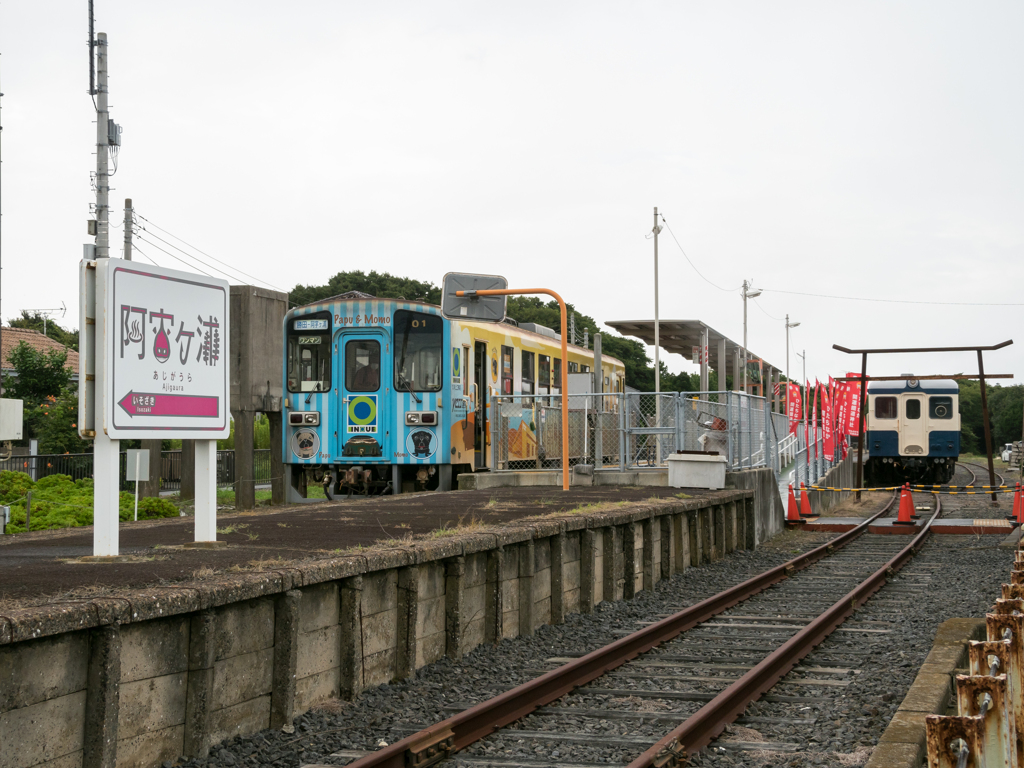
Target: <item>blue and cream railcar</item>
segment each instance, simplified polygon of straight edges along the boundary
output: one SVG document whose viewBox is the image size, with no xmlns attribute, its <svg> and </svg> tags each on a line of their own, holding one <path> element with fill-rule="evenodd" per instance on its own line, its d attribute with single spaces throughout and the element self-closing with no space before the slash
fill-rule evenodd
<svg viewBox="0 0 1024 768">
<path fill-rule="evenodd" d="M 869 382 L 866 445 L 869 455 L 865 463 L 865 480 L 872 485 L 887 485 L 905 482 L 926 483 L 946 483 L 952 478 L 959 453 L 960 423 L 957 382 L 953 380 L 906 380 Z"/>
<path fill-rule="evenodd" d="M 392 493 L 413 490 L 450 489 L 455 474 L 492 469 L 491 402 L 496 395 L 526 395 L 528 400 L 542 402 L 560 393 L 562 365 L 560 343 L 551 331 L 536 332 L 507 323 L 482 323 L 444 319 L 436 305 L 378 298 L 354 292 L 290 310 L 285 318 L 285 391 L 283 448 L 290 501 L 306 497 L 309 484 L 322 484 L 329 492 Z M 537 464 L 537 418 L 523 417 L 507 425 L 508 460 L 524 457 Z M 607 355 L 601 361 L 609 391 L 623 391 L 624 365 Z M 568 351 L 568 371 L 591 371 L 593 352 L 571 345 Z"/>
</svg>

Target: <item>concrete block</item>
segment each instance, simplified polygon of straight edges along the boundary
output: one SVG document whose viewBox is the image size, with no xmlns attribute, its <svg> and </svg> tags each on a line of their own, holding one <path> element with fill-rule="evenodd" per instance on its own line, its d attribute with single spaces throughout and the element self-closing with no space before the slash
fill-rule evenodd
<svg viewBox="0 0 1024 768">
<path fill-rule="evenodd" d="M 520 617 L 520 612 L 517 610 L 510 610 L 503 613 L 501 629 L 502 629 L 501 639 L 511 639 L 518 636 Z"/>
<path fill-rule="evenodd" d="M 295 712 L 305 712 L 313 705 L 336 696 L 338 692 L 340 679 L 338 666 L 304 677 L 297 678 L 296 685 Z"/>
<path fill-rule="evenodd" d="M 129 739 L 119 740 L 117 747 L 117 768 L 151 768 L 165 761 L 176 761 L 183 751 L 185 725 L 180 724 L 164 729 L 142 733 Z"/>
<path fill-rule="evenodd" d="M 339 665 L 340 641 L 340 627 L 336 624 L 311 632 L 299 634 L 296 673 L 296 677 L 300 679 L 332 669 L 336 669 Z"/>
<path fill-rule="evenodd" d="M 298 658 L 299 610 L 302 593 L 298 590 L 290 590 L 276 597 L 275 604 L 275 626 L 273 664 L 272 695 L 270 726 L 276 728 L 291 724 L 295 711 L 295 698 Z"/>
<path fill-rule="evenodd" d="M 441 596 L 419 600 L 416 631 L 417 637 L 422 638 L 439 632 L 443 633 L 445 628 L 445 596 Z"/>
<path fill-rule="evenodd" d="M 219 660 L 274 646 L 274 606 L 272 598 L 262 598 L 228 605 L 218 609 L 216 621 L 215 648 L 215 658 Z"/>
<path fill-rule="evenodd" d="M 465 627 L 463 644 L 464 652 L 468 652 L 485 642 L 485 627 L 486 623 L 484 613 L 482 611 L 470 615 Z"/>
<path fill-rule="evenodd" d="M 474 554 L 465 556 L 466 569 L 465 580 L 466 589 L 483 585 L 487 582 L 487 552 L 481 552 Z"/>
<path fill-rule="evenodd" d="M 579 612 L 586 614 L 592 613 L 594 604 L 599 600 L 602 593 L 600 584 L 601 566 L 598 556 L 598 550 L 601 544 L 601 537 L 595 535 L 594 530 L 587 529 L 580 531 L 580 583 Z"/>
<path fill-rule="evenodd" d="M 501 588 L 502 600 L 505 612 L 519 610 L 520 597 L 519 586 L 519 579 L 502 581 Z"/>
<path fill-rule="evenodd" d="M 545 538 L 538 538 L 534 540 L 534 573 L 551 567 L 551 537 Z"/>
<path fill-rule="evenodd" d="M 369 615 L 364 614 L 362 618 L 362 648 L 364 658 L 368 657 L 386 650 L 394 650 L 397 645 L 397 625 L 398 611 L 396 605 L 393 609 Z"/>
<path fill-rule="evenodd" d="M 578 613 L 582 613 L 580 604 L 581 594 L 581 590 L 577 589 L 566 590 L 563 599 L 563 606 L 566 614 Z"/>
<path fill-rule="evenodd" d="M 640 585 L 642 589 L 642 554 L 639 558 L 637 548 L 642 544 L 641 535 L 638 535 L 637 526 L 634 522 L 622 526 L 623 568 L 617 575 L 621 574 L 624 581 L 623 599 L 630 600 L 636 595 L 638 580 L 636 575 L 640 574 Z"/>
<path fill-rule="evenodd" d="M 484 619 L 486 615 L 487 593 L 487 584 L 481 584 L 479 585 L 466 588 L 464 596 L 464 608 L 467 618 L 467 623 Z M 466 651 L 470 647 L 476 646 L 467 646 Z"/>
<path fill-rule="evenodd" d="M 150 621 L 138 624 L 127 624 L 122 627 L 121 675 L 123 683 L 182 672 L 188 668 L 189 619 L 186 615 Z"/>
<path fill-rule="evenodd" d="M 182 672 L 175 674 L 123 683 L 120 687 L 120 705 L 118 713 L 118 734 L 119 740 L 135 737 L 141 733 L 160 730 L 183 724 L 185 720 L 186 690 L 187 673 Z"/>
<path fill-rule="evenodd" d="M 105 626 L 90 631 L 90 650 L 85 717 L 85 735 L 83 761 L 84 768 L 114 768 L 116 763 L 116 749 L 118 738 L 118 721 L 122 643 L 119 628 L 115 626 Z"/>
<path fill-rule="evenodd" d="M 510 552 L 506 549 L 506 555 L 502 560 L 502 565 L 503 569 L 501 575 L 501 580 L 508 580 L 517 579 L 519 575 L 519 561 L 518 557 L 509 556 L 516 550 Z"/>
<path fill-rule="evenodd" d="M 549 570 L 548 591 L 551 597 L 551 605 L 549 622 L 553 624 L 561 624 L 564 620 L 564 589 L 565 567 L 564 561 L 566 540 L 566 535 L 563 531 L 549 538 L 550 546 L 551 566 Z"/>
<path fill-rule="evenodd" d="M 581 559 L 581 538 L 583 533 L 582 529 L 577 531 L 566 531 L 563 543 L 563 563 L 569 563 Z"/>
<path fill-rule="evenodd" d="M 364 656 L 363 665 L 364 685 L 368 687 L 388 683 L 396 678 L 395 670 L 396 666 L 396 652 L 394 647 L 380 652 Z"/>
<path fill-rule="evenodd" d="M 930 713 L 906 711 L 897 711 L 879 740 L 880 743 L 901 743 L 918 745 L 922 752 L 925 746 L 926 733 L 925 726 L 925 719 Z"/>
<path fill-rule="evenodd" d="M 865 768 L 917 768 L 922 764 L 923 756 L 922 751 L 914 744 L 890 743 L 879 743 L 873 750 Z"/>
<path fill-rule="evenodd" d="M 339 622 L 340 632 L 340 696 L 347 700 L 353 699 L 363 688 L 363 671 L 362 618 L 361 609 L 363 576 L 353 576 L 340 583 L 340 618 Z"/>
<path fill-rule="evenodd" d="M 445 576 L 443 563 L 438 562 L 422 563 L 418 568 L 419 578 L 418 593 L 421 601 L 434 598 L 443 597 L 445 589 Z"/>
<path fill-rule="evenodd" d="M 186 695 L 186 717 L 184 726 L 182 755 L 203 758 L 208 757 L 211 735 L 211 713 L 214 695 L 215 653 L 215 629 L 216 611 L 205 610 L 191 616 L 189 634 L 189 668 Z"/>
<path fill-rule="evenodd" d="M 303 588 L 299 612 L 299 634 L 305 634 L 325 627 L 336 626 L 339 622 L 340 603 L 339 598 L 339 588 L 336 582 L 324 583 Z"/>
<path fill-rule="evenodd" d="M 563 571 L 562 591 L 564 595 L 571 591 L 578 591 L 581 586 L 581 569 L 582 565 L 581 561 L 577 560 L 563 564 Z M 567 607 L 562 610 L 564 614 L 573 613 Z"/>
<path fill-rule="evenodd" d="M 433 634 L 421 637 L 418 642 L 417 649 L 416 668 L 419 669 L 444 657 L 446 645 L 446 635 L 444 630 Z"/>
<path fill-rule="evenodd" d="M 551 611 L 551 598 L 549 597 L 534 604 L 532 614 L 532 625 L 531 630 L 535 630 L 540 627 L 552 622 L 550 621 Z"/>
<path fill-rule="evenodd" d="M 950 700 L 951 694 L 951 677 L 949 673 L 926 672 L 919 673 L 899 708 L 900 711 L 936 714 L 944 712 Z"/>
<path fill-rule="evenodd" d="M 642 540 L 641 545 L 641 560 L 638 564 L 640 577 L 639 588 L 648 591 L 653 591 L 656 581 L 660 576 L 660 567 L 657 562 L 656 555 L 660 556 L 660 548 L 656 549 L 655 530 L 660 531 L 660 524 L 656 524 L 652 518 L 647 518 L 639 523 Z"/>
<path fill-rule="evenodd" d="M 423 566 L 409 566 L 398 570 L 398 605 L 396 613 L 398 623 L 396 647 L 397 651 L 397 676 L 401 678 L 412 677 L 415 672 L 418 654 L 417 646 L 422 632 L 420 614 L 421 597 L 420 590 L 423 580 L 420 573 Z"/>
<path fill-rule="evenodd" d="M 521 543 L 518 548 L 519 570 L 519 636 L 532 635 L 534 628 L 533 611 L 534 613 L 533 590 L 535 555 L 535 541 L 531 539 Z"/>
<path fill-rule="evenodd" d="M 498 642 L 504 635 L 503 622 L 505 613 L 503 588 L 503 575 L 505 571 L 505 555 L 503 547 L 497 547 L 487 555 L 487 580 L 485 598 L 485 621 L 484 642 L 493 644 Z"/>
<path fill-rule="evenodd" d="M 24 768 L 60 758 L 82 750 L 84 745 L 85 725 L 86 691 L 78 692 L 41 702 L 0 714 L 0 768 Z M 114 766 L 112 757 L 109 765 Z"/>
<path fill-rule="evenodd" d="M 449 658 L 460 659 L 463 653 L 462 644 L 464 628 L 465 566 L 465 558 L 460 556 L 448 560 L 444 562 L 446 580 L 445 595 L 445 614 L 446 654 Z"/>
<path fill-rule="evenodd" d="M 31 768 L 81 768 L 83 759 L 83 751 L 80 750 L 55 759 L 36 764 Z"/>
<path fill-rule="evenodd" d="M 214 671 L 213 693 L 211 701 L 211 709 L 218 710 L 271 693 L 273 682 L 273 648 L 266 648 L 254 652 L 215 662 Z"/>
<path fill-rule="evenodd" d="M 533 602 L 535 603 L 550 597 L 552 593 L 551 585 L 552 575 L 552 568 L 547 568 L 535 572 L 533 579 Z"/>
<path fill-rule="evenodd" d="M 267 695 L 212 712 L 212 743 L 218 743 L 237 736 L 250 734 L 270 727 L 271 696 Z"/>
<path fill-rule="evenodd" d="M 364 575 L 362 593 L 362 614 L 367 616 L 386 611 L 394 611 L 397 607 L 397 588 L 398 572 L 395 568 L 387 571 Z"/>
<path fill-rule="evenodd" d="M 11 645 L 0 646 L 0 712 L 23 707 L 83 690 L 86 686 L 89 645 L 88 632 L 74 632 Z"/>
</svg>

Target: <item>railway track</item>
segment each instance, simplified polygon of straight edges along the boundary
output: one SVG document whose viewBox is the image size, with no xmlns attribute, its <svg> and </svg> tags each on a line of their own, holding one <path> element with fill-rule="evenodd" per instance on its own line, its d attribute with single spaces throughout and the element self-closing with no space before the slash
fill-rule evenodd
<svg viewBox="0 0 1024 768">
<path fill-rule="evenodd" d="M 335 754 L 336 758 L 355 758 L 351 768 L 429 766 L 457 755 L 457 765 L 504 768 L 560 765 L 557 757 L 573 755 L 565 764 L 578 768 L 609 764 L 607 749 L 618 750 L 614 762 L 634 768 L 683 765 L 688 755 L 708 745 L 757 698 L 794 705 L 821 700 L 822 692 L 840 690 L 850 684 L 858 653 L 840 654 L 808 666 L 799 662 L 836 629 L 852 637 L 887 631 L 869 622 L 847 622 L 848 618 L 911 558 L 928 536 L 930 523 L 941 514 L 940 496 L 934 495 L 934 508 L 923 530 L 909 541 L 903 536 L 864 536 L 870 523 L 894 509 L 895 494 L 882 509 L 851 531 L 713 597 L 661 619 L 598 650 L 576 658 L 550 658 L 547 662 L 562 664 L 527 683 L 467 709 L 423 730 L 411 723 L 404 738 L 369 754 L 354 751 Z M 762 749 L 765 745 L 732 741 L 729 748 Z M 747 715 L 739 724 L 755 724 L 765 719 Z M 528 758 L 536 753 L 546 756 L 539 761 Z"/>
</svg>

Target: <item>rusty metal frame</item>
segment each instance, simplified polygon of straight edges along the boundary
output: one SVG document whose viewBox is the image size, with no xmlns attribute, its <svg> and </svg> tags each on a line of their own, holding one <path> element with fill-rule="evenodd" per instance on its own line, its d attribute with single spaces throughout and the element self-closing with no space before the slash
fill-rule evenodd
<svg viewBox="0 0 1024 768">
<path fill-rule="evenodd" d="M 517 687 L 476 705 L 443 721 L 350 763 L 349 768 L 407 768 L 432 765 L 585 684 L 777 583 L 845 546 L 867 531 L 869 524 L 890 510 L 897 498 L 895 494 L 882 510 L 849 531 L 814 549 L 641 630 L 618 640 Z"/>
<path fill-rule="evenodd" d="M 670 767 L 682 765 L 685 756 L 707 745 L 744 711 L 748 704 L 757 699 L 771 688 L 876 592 L 884 586 L 888 578 L 902 567 L 922 545 L 930 530 L 931 525 L 941 512 L 941 502 L 936 495 L 936 510 L 924 527 L 905 548 L 869 577 L 717 696 L 630 764 L 626 768 Z"/>
<path fill-rule="evenodd" d="M 982 352 L 998 350 L 1013 344 L 1012 338 L 996 345 L 986 346 L 938 347 L 932 348 L 900 348 L 853 350 L 833 343 L 833 349 L 850 354 L 858 354 L 862 355 L 861 388 L 861 396 L 859 420 L 857 478 L 856 500 L 860 502 L 863 485 L 863 455 L 865 415 L 865 407 L 867 400 L 867 385 L 870 379 L 867 375 L 867 354 L 906 354 L 952 352 L 976 352 L 978 361 L 983 421 L 989 472 L 990 486 L 996 486 L 991 433 L 987 403 L 986 378 L 1013 378 L 1013 374 L 1004 374 L 985 376 Z M 911 377 L 878 377 L 872 380 L 900 380 Z M 998 501 L 997 494 L 992 492 L 992 501 L 995 505 Z M 950 378 L 975 378 L 959 374 Z M 931 376 L 913 378 L 924 379 L 936 378 Z"/>
</svg>

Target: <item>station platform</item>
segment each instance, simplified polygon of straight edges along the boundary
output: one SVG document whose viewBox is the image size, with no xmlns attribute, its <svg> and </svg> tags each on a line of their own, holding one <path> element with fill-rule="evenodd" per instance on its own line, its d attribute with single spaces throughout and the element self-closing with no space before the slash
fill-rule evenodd
<svg viewBox="0 0 1024 768">
<path fill-rule="evenodd" d="M 293 563 L 335 556 L 376 545 L 401 546 L 420 536 L 441 540 L 455 533 L 475 533 L 534 517 L 562 513 L 622 510 L 660 498 L 711 502 L 734 498 L 738 491 L 713 491 L 655 486 L 616 486 L 559 488 L 543 487 L 502 488 L 470 491 L 417 493 L 260 508 L 250 512 L 219 512 L 216 538 L 226 546 L 196 549 L 188 546 L 195 536 L 193 517 L 168 518 L 120 524 L 120 558 L 118 562 L 82 562 L 92 554 L 93 526 L 0 535 L 0 606 L 7 601 L 36 601 L 45 596 L 82 597 L 110 589 L 170 583 L 240 569 L 288 568 Z"/>
<path fill-rule="evenodd" d="M 1001 519 L 939 518 L 932 526 L 932 531 L 937 534 L 986 535 L 1009 535 L 1017 527 L 1005 520 Z M 799 527 L 803 530 L 811 531 L 843 533 L 850 530 L 864 522 L 863 518 L 821 517 L 812 517 Z M 868 526 L 868 533 L 904 535 L 919 533 L 928 517 L 923 515 L 917 525 L 899 525 L 894 518 L 881 519 Z"/>
</svg>

